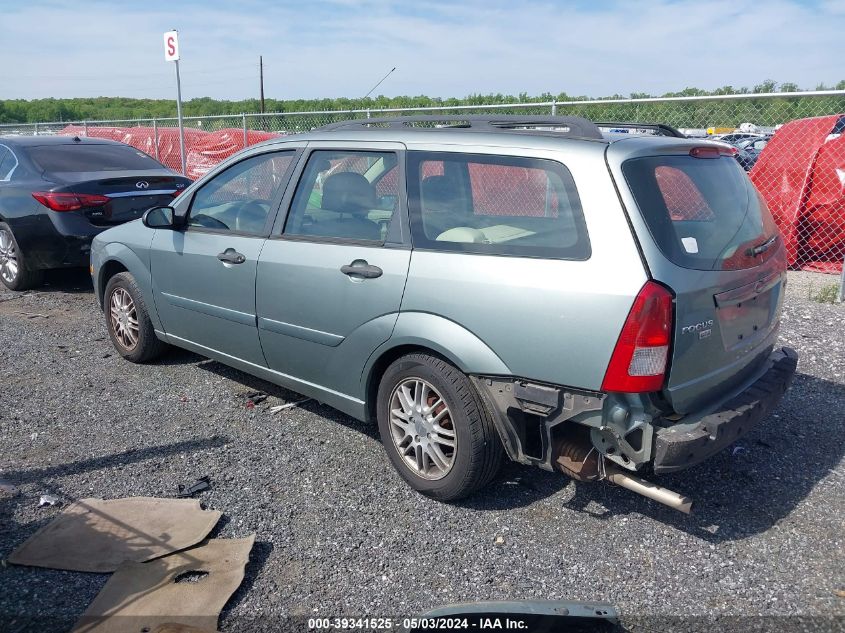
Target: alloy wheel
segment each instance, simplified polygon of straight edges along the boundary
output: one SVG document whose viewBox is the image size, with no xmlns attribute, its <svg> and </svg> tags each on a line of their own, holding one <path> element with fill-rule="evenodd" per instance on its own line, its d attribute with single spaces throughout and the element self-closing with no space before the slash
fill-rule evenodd
<svg viewBox="0 0 845 633">
<path fill-rule="evenodd" d="M 19 272 L 19 263 L 15 247 L 14 241 L 11 234 L 8 230 L 0 229 L 0 276 L 6 282 L 10 284 L 15 282 Z"/>
<path fill-rule="evenodd" d="M 112 293 L 110 301 L 110 318 L 113 331 L 118 342 L 127 350 L 132 350 L 137 346 L 139 338 L 139 324 L 135 304 L 129 292 L 123 288 L 117 287 Z"/>
<path fill-rule="evenodd" d="M 389 418 L 391 435 L 395 446 L 406 465 L 418 476 L 428 480 L 440 480 L 449 473 L 454 465 L 457 445 L 457 438 L 450 410 L 440 393 L 428 382 L 420 378 L 407 378 L 397 385 L 391 396 Z"/>
</svg>

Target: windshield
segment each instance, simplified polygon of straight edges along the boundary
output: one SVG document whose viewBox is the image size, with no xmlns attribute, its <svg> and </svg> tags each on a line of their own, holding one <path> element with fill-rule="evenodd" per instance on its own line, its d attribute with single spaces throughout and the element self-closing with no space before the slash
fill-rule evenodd
<svg viewBox="0 0 845 633">
<path fill-rule="evenodd" d="M 48 145 L 32 147 L 29 151 L 30 158 L 38 168 L 45 172 L 87 172 L 161 169 L 162 165 L 143 152 L 129 146 L 100 144 L 68 144 L 66 145 Z"/>
<path fill-rule="evenodd" d="M 683 267 L 702 270 L 731 270 L 751 268 L 761 264 L 774 254 L 776 243 L 771 239 L 778 235 L 778 230 L 765 203 L 736 161 L 732 157 L 700 158 L 685 156 L 657 156 L 627 160 L 623 165 L 623 173 L 647 224 L 661 251 L 674 263 Z"/>
</svg>

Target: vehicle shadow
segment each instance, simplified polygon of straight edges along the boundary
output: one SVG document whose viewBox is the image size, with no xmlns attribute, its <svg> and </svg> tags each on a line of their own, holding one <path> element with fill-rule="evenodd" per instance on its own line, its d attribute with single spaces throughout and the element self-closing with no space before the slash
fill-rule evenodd
<svg viewBox="0 0 845 633">
<path fill-rule="evenodd" d="M 505 464 L 499 476 L 487 489 L 457 504 L 478 511 L 498 511 L 528 506 L 570 488 L 571 494 L 561 507 L 604 519 L 635 513 L 645 515 L 711 542 L 735 540 L 764 532 L 789 515 L 813 490 L 820 480 L 839 468 L 845 454 L 845 444 L 830 439 L 845 436 L 845 385 L 799 373 L 776 411 L 736 444 L 693 468 L 675 474 L 646 477 L 665 487 L 694 499 L 693 514 L 685 515 L 611 484 L 576 482 L 563 475 L 512 463 Z M 287 402 L 302 399 L 301 395 L 212 360 L 201 360 L 197 367 Z M 312 399 L 298 407 L 357 431 L 381 444 L 376 426 L 356 420 Z M 183 362 L 196 362 L 197 356 L 183 357 Z M 822 415 L 826 423 L 817 424 Z"/>
<path fill-rule="evenodd" d="M 236 369 L 214 360 L 204 359 L 196 365 L 199 368 L 238 383 L 247 388 L 243 392 L 256 391 L 261 392 L 287 403 L 302 400 L 306 396 Z M 357 420 L 328 406 L 313 399 L 296 406 L 304 410 L 336 423 L 341 424 L 379 442 L 380 442 L 377 426 Z"/>
<path fill-rule="evenodd" d="M 845 444 L 835 439 L 845 435 L 845 385 L 798 373 L 791 388 L 776 411 L 736 444 L 701 464 L 685 471 L 650 478 L 657 483 L 694 499 L 693 514 L 685 515 L 611 484 L 574 482 L 564 476 L 514 464 L 508 464 L 492 487 L 460 504 L 479 511 L 498 510 L 527 506 L 571 487 L 572 494 L 560 507 L 604 519 L 635 513 L 644 515 L 711 542 L 736 540 L 764 532 L 789 515 L 813 490 L 818 483 L 832 472 L 845 477 L 839 468 L 845 455 Z"/>
<path fill-rule="evenodd" d="M 176 442 L 171 444 L 152 446 L 63 464 L 59 464 L 38 468 L 3 471 L 3 480 L 17 488 L 33 487 L 44 488 L 41 482 L 49 482 L 48 490 L 69 502 L 73 501 L 72 495 L 64 495 L 60 478 L 107 469 L 181 453 L 189 454 L 195 452 L 223 446 L 229 442 L 226 437 L 214 436 L 214 437 Z M 5 555 L 48 521 L 52 521 L 51 517 L 23 524 L 14 519 L 18 506 L 23 503 L 32 503 L 32 496 L 18 491 L 12 494 L 0 493 L 0 526 L 4 526 L 0 533 L 0 557 Z"/>
<path fill-rule="evenodd" d="M 112 467 L 120 466 L 179 453 L 189 453 L 223 446 L 229 442 L 226 437 L 214 436 L 209 438 L 182 441 L 164 445 L 151 446 L 93 458 L 85 459 L 70 463 L 53 465 L 41 468 L 36 468 L 21 470 L 4 470 L 3 478 L 16 486 L 36 483 L 46 479 L 80 474 Z"/>
<path fill-rule="evenodd" d="M 39 468 L 12 470 L 3 470 L 3 480 L 21 489 L 11 494 L 0 493 L 0 558 L 5 558 L 40 529 L 54 520 L 67 505 L 78 500 L 63 491 L 62 478 L 74 475 L 107 469 L 181 453 L 187 454 L 223 446 L 229 441 L 224 437 L 211 437 L 154 446 Z M 31 631 L 40 633 L 68 630 L 98 593 L 108 577 L 104 574 L 94 574 L 39 568 L 33 573 L 34 568 L 3 564 L 2 571 L 4 592 L 0 599 L 0 630 Z M 55 508 L 47 508 L 38 518 L 27 520 L 21 517 L 34 516 L 23 508 L 37 502 L 38 496 L 34 490 L 43 489 L 42 482 L 49 482 L 49 490 L 64 500 L 64 504 Z M 160 542 L 160 535 L 136 531 L 129 537 L 137 551 Z M 45 612 L 44 593 L 51 594 L 50 608 Z M 111 538 L 98 533 L 98 539 Z M 32 587 L 45 588 L 41 593 Z"/>
<path fill-rule="evenodd" d="M 59 292 L 69 294 L 74 294 L 93 293 L 93 284 L 88 270 L 83 268 L 72 268 L 70 269 L 62 269 L 49 271 L 45 274 L 44 283 L 32 291 L 36 293 L 46 293 Z"/>
<path fill-rule="evenodd" d="M 245 571 L 244 579 L 235 592 L 228 601 L 221 612 L 219 621 L 224 622 L 227 618 L 244 600 L 249 594 L 263 567 L 267 564 L 274 550 L 274 546 L 272 542 L 266 541 L 255 541 L 252 549 L 249 555 L 249 560 L 246 566 Z M 226 625 L 222 624 L 221 628 Z"/>
</svg>

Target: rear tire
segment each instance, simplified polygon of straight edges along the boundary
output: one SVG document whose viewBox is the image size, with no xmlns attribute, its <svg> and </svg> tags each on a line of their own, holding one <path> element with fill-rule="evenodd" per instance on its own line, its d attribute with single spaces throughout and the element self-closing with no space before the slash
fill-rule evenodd
<svg viewBox="0 0 845 633">
<path fill-rule="evenodd" d="M 15 291 L 27 290 L 41 285 L 43 281 L 44 271 L 31 269 L 19 247 L 10 227 L 5 222 L 0 222 L 0 281 L 9 289 Z"/>
<path fill-rule="evenodd" d="M 380 382 L 377 399 L 377 418 L 382 441 L 391 463 L 410 486 L 421 493 L 441 501 L 457 500 L 478 491 L 493 479 L 502 464 L 503 448 L 490 416 L 469 378 L 451 364 L 437 357 L 419 353 L 402 356 L 388 367 Z"/>
<path fill-rule="evenodd" d="M 132 275 L 126 271 L 113 276 L 108 282 L 104 294 L 103 306 L 107 329 L 113 344 L 118 353 L 126 359 L 134 363 L 144 363 L 156 359 L 167 350 L 168 345 L 157 338 L 141 291 Z"/>
</svg>

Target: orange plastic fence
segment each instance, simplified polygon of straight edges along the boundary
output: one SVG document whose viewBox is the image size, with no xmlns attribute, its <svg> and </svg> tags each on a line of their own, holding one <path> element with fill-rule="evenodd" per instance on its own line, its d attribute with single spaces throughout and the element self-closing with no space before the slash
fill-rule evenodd
<svg viewBox="0 0 845 633">
<path fill-rule="evenodd" d="M 218 163 L 244 148 L 244 131 L 239 128 L 230 128 L 209 132 L 186 127 L 185 132 L 186 160 L 186 174 L 189 178 L 196 179 L 202 176 Z M 140 149 L 175 171 L 181 171 L 181 161 L 178 128 L 162 127 L 157 129 L 158 147 L 156 152 L 156 130 L 152 127 L 89 127 L 86 134 L 90 137 L 103 138 L 119 141 Z M 247 145 L 250 146 L 269 139 L 279 137 L 279 134 L 248 130 L 247 135 Z M 68 126 L 61 131 L 60 135 L 85 135 L 85 129 L 80 126 Z"/>
<path fill-rule="evenodd" d="M 776 132 L 761 154 L 750 174 L 751 179 L 766 201 L 784 237 L 790 266 L 823 272 L 841 271 L 845 249 L 845 137 L 833 133 L 842 114 L 791 121 Z"/>
</svg>

